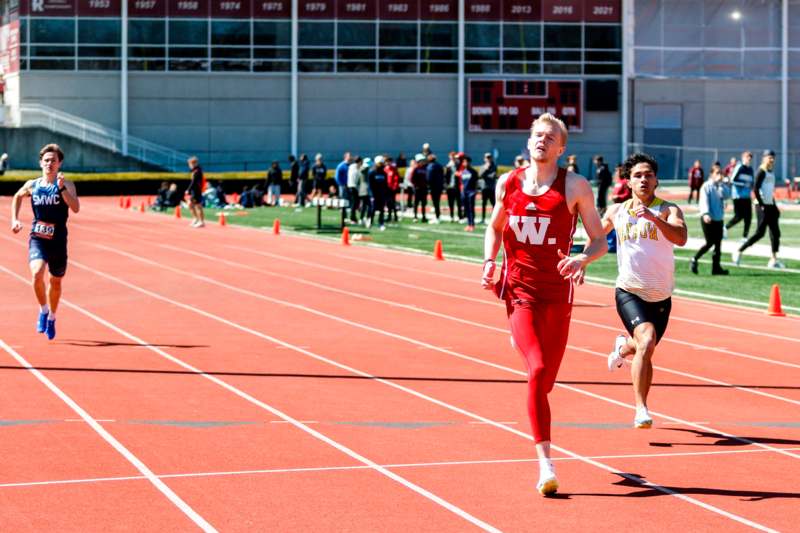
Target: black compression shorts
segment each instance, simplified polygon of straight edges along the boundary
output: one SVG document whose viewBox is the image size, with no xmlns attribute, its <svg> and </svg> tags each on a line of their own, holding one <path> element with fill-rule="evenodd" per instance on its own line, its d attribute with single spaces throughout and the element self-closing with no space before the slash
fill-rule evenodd
<svg viewBox="0 0 800 533">
<path fill-rule="evenodd" d="M 617 311 L 626 329 L 632 337 L 633 331 L 638 324 L 649 322 L 653 324 L 656 332 L 656 342 L 658 343 L 666 330 L 668 323 L 671 310 L 671 297 L 658 302 L 648 302 L 635 295 L 620 288 L 616 288 L 615 294 L 616 306 Z"/>
</svg>

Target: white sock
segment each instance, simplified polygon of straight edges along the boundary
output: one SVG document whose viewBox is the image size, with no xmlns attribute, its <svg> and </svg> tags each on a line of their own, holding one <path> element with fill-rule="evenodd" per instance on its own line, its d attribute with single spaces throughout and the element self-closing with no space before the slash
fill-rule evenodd
<svg viewBox="0 0 800 533">
<path fill-rule="evenodd" d="M 56 319 L 56 317 L 55 312 L 50 312 L 49 317 L 48 315 L 48 320 L 51 321 L 55 321 Z"/>
<path fill-rule="evenodd" d="M 548 476 L 554 472 L 554 466 L 552 462 L 548 459 L 539 459 L 540 473 L 540 477 Z"/>
<path fill-rule="evenodd" d="M 49 313 L 49 307 L 46 303 L 45 305 L 40 305 L 40 313 Z"/>
</svg>

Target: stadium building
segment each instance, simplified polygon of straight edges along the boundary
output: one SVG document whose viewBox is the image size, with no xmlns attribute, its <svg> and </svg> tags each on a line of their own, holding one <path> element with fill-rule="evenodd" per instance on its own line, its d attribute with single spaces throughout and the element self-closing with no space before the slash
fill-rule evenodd
<svg viewBox="0 0 800 533">
<path fill-rule="evenodd" d="M 549 110 L 565 119 L 572 130 L 568 152 L 578 154 L 581 170 L 588 170 L 592 154 L 600 153 L 613 163 L 631 148 L 644 146 L 664 161 L 664 176 L 681 176 L 693 159 L 725 159 L 741 149 L 775 148 L 784 171 L 794 173 L 800 112 L 796 103 L 800 73 L 800 2 L 782 0 L 324 0 L 91 0 L 3 0 L 1 42 L 6 127 L 1 138 L 18 167 L 34 164 L 35 154 L 21 154 L 43 130 L 75 139 L 82 167 L 124 166 L 136 162 L 185 169 L 185 154 L 197 154 L 209 169 L 263 168 L 270 159 L 285 160 L 288 153 L 321 153 L 332 163 L 345 151 L 413 155 L 425 141 L 439 153 L 458 148 L 477 155 L 493 150 L 506 163 L 524 148 L 525 132 L 537 114 Z"/>
</svg>

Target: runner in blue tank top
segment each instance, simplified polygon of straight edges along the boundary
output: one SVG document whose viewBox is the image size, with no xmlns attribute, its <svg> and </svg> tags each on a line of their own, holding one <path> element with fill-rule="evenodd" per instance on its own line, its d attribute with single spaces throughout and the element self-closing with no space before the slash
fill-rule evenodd
<svg viewBox="0 0 800 533">
<path fill-rule="evenodd" d="M 39 156 L 42 177 L 27 181 L 14 196 L 12 203 L 12 213 L 11 228 L 14 233 L 19 233 L 23 226 L 19 219 L 19 213 L 24 197 L 30 196 L 34 219 L 31 226 L 29 241 L 29 264 L 32 275 L 32 284 L 40 309 L 37 325 L 37 332 L 46 334 L 49 340 L 55 339 L 55 328 L 56 312 L 61 294 L 61 282 L 67 268 L 67 222 L 69 209 L 76 213 L 81 209 L 74 184 L 63 176 L 60 169 L 64 156 L 59 146 L 55 144 L 48 144 L 41 149 Z M 49 282 L 45 284 L 45 265 L 49 270 Z"/>
</svg>

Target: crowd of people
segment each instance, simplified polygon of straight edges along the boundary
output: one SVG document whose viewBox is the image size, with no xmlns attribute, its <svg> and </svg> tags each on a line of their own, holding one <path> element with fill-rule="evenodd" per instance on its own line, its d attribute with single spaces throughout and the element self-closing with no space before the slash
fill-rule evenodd
<svg viewBox="0 0 800 533">
<path fill-rule="evenodd" d="M 711 165 L 709 179 L 704 181 L 705 175 L 699 160 L 694 162 L 688 176 L 690 189 L 689 202 L 696 191 L 701 226 L 705 242 L 692 259 L 690 264 L 691 272 L 699 274 L 699 259 L 713 247 L 711 275 L 727 275 L 729 271 L 721 267 L 721 244 L 730 229 L 742 222 L 743 232 L 740 246 L 732 254 L 732 262 L 738 266 L 744 251 L 763 238 L 768 230 L 771 246 L 771 256 L 766 265 L 771 268 L 785 268 L 778 256 L 780 245 L 779 211 L 775 197 L 776 178 L 774 170 L 775 152 L 771 150 L 764 150 L 758 167 L 753 169 L 753 154 L 747 150 L 743 152 L 740 159 L 734 158 L 723 168 L 718 161 Z M 733 218 L 724 223 L 726 199 L 733 199 Z M 750 235 L 754 199 L 757 218 L 756 231 Z M 789 179 L 784 178 L 785 185 L 790 185 Z"/>
</svg>

